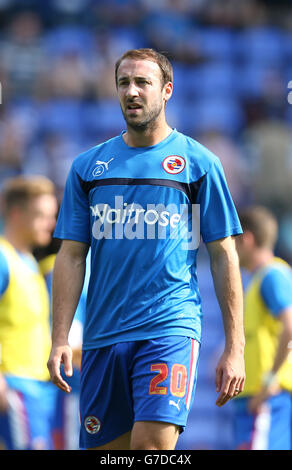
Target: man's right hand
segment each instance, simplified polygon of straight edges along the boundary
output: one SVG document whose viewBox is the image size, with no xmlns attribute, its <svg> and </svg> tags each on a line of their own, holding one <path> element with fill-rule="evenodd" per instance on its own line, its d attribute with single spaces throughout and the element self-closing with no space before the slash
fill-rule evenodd
<svg viewBox="0 0 292 470">
<path fill-rule="evenodd" d="M 71 377 L 73 373 L 72 362 L 72 349 L 67 343 L 66 345 L 56 346 L 53 345 L 47 365 L 48 369 L 50 373 L 51 381 L 59 388 L 67 393 L 71 393 L 71 388 L 66 381 L 62 378 L 61 371 L 61 364 L 64 364 L 64 371 L 67 377 Z"/>
</svg>

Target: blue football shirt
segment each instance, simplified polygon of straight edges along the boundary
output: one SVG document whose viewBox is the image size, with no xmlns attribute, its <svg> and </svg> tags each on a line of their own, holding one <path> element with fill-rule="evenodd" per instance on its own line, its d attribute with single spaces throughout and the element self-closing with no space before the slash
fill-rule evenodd
<svg viewBox="0 0 292 470">
<path fill-rule="evenodd" d="M 74 161 L 69 174 L 55 232 L 55 237 L 83 242 L 91 246 L 91 272 L 88 290 L 86 316 L 84 328 L 84 349 L 92 349 L 124 341 L 138 340 L 173 335 L 187 336 L 200 341 L 202 316 L 201 302 L 196 271 L 196 257 L 201 237 L 205 243 L 243 232 L 227 186 L 223 170 L 219 159 L 199 143 L 174 129 L 168 137 L 156 145 L 148 147 L 130 147 L 126 145 L 121 134 L 79 155 Z"/>
</svg>

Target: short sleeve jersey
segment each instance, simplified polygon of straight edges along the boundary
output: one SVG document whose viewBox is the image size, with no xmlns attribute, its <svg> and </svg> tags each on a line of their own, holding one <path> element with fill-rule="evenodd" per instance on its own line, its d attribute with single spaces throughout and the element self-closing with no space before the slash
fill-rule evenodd
<svg viewBox="0 0 292 470">
<path fill-rule="evenodd" d="M 120 342 L 174 335 L 188 336 L 200 341 L 202 316 L 201 301 L 196 270 L 196 257 L 201 238 L 206 243 L 242 232 L 240 224 L 219 159 L 199 143 L 174 129 L 168 137 L 156 145 L 148 147 L 130 147 L 125 144 L 122 134 L 94 147 L 75 158 L 69 174 L 55 232 L 55 237 L 82 242 L 91 245 L 91 272 L 88 291 L 83 343 L 84 349 L 92 349 Z"/>
</svg>

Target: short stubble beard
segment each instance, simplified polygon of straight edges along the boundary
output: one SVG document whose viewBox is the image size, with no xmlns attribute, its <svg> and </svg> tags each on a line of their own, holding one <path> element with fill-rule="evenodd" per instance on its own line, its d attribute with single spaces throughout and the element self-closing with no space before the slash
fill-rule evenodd
<svg viewBox="0 0 292 470">
<path fill-rule="evenodd" d="M 126 112 L 122 111 L 125 120 L 127 124 L 127 127 L 137 132 L 144 132 L 148 129 L 155 128 L 155 124 L 157 120 L 163 109 L 163 104 L 160 104 L 162 105 L 158 107 L 158 106 L 151 110 L 148 114 L 142 122 L 142 120 L 135 123 L 135 119 L 128 118 Z"/>
</svg>

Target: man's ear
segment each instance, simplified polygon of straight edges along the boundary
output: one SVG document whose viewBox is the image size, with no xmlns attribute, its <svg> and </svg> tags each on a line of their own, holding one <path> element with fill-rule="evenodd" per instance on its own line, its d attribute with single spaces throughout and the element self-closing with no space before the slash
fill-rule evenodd
<svg viewBox="0 0 292 470">
<path fill-rule="evenodd" d="M 170 98 L 171 98 L 173 90 L 173 84 L 172 82 L 168 82 L 168 83 L 164 85 L 164 95 L 165 105 Z"/>
</svg>

